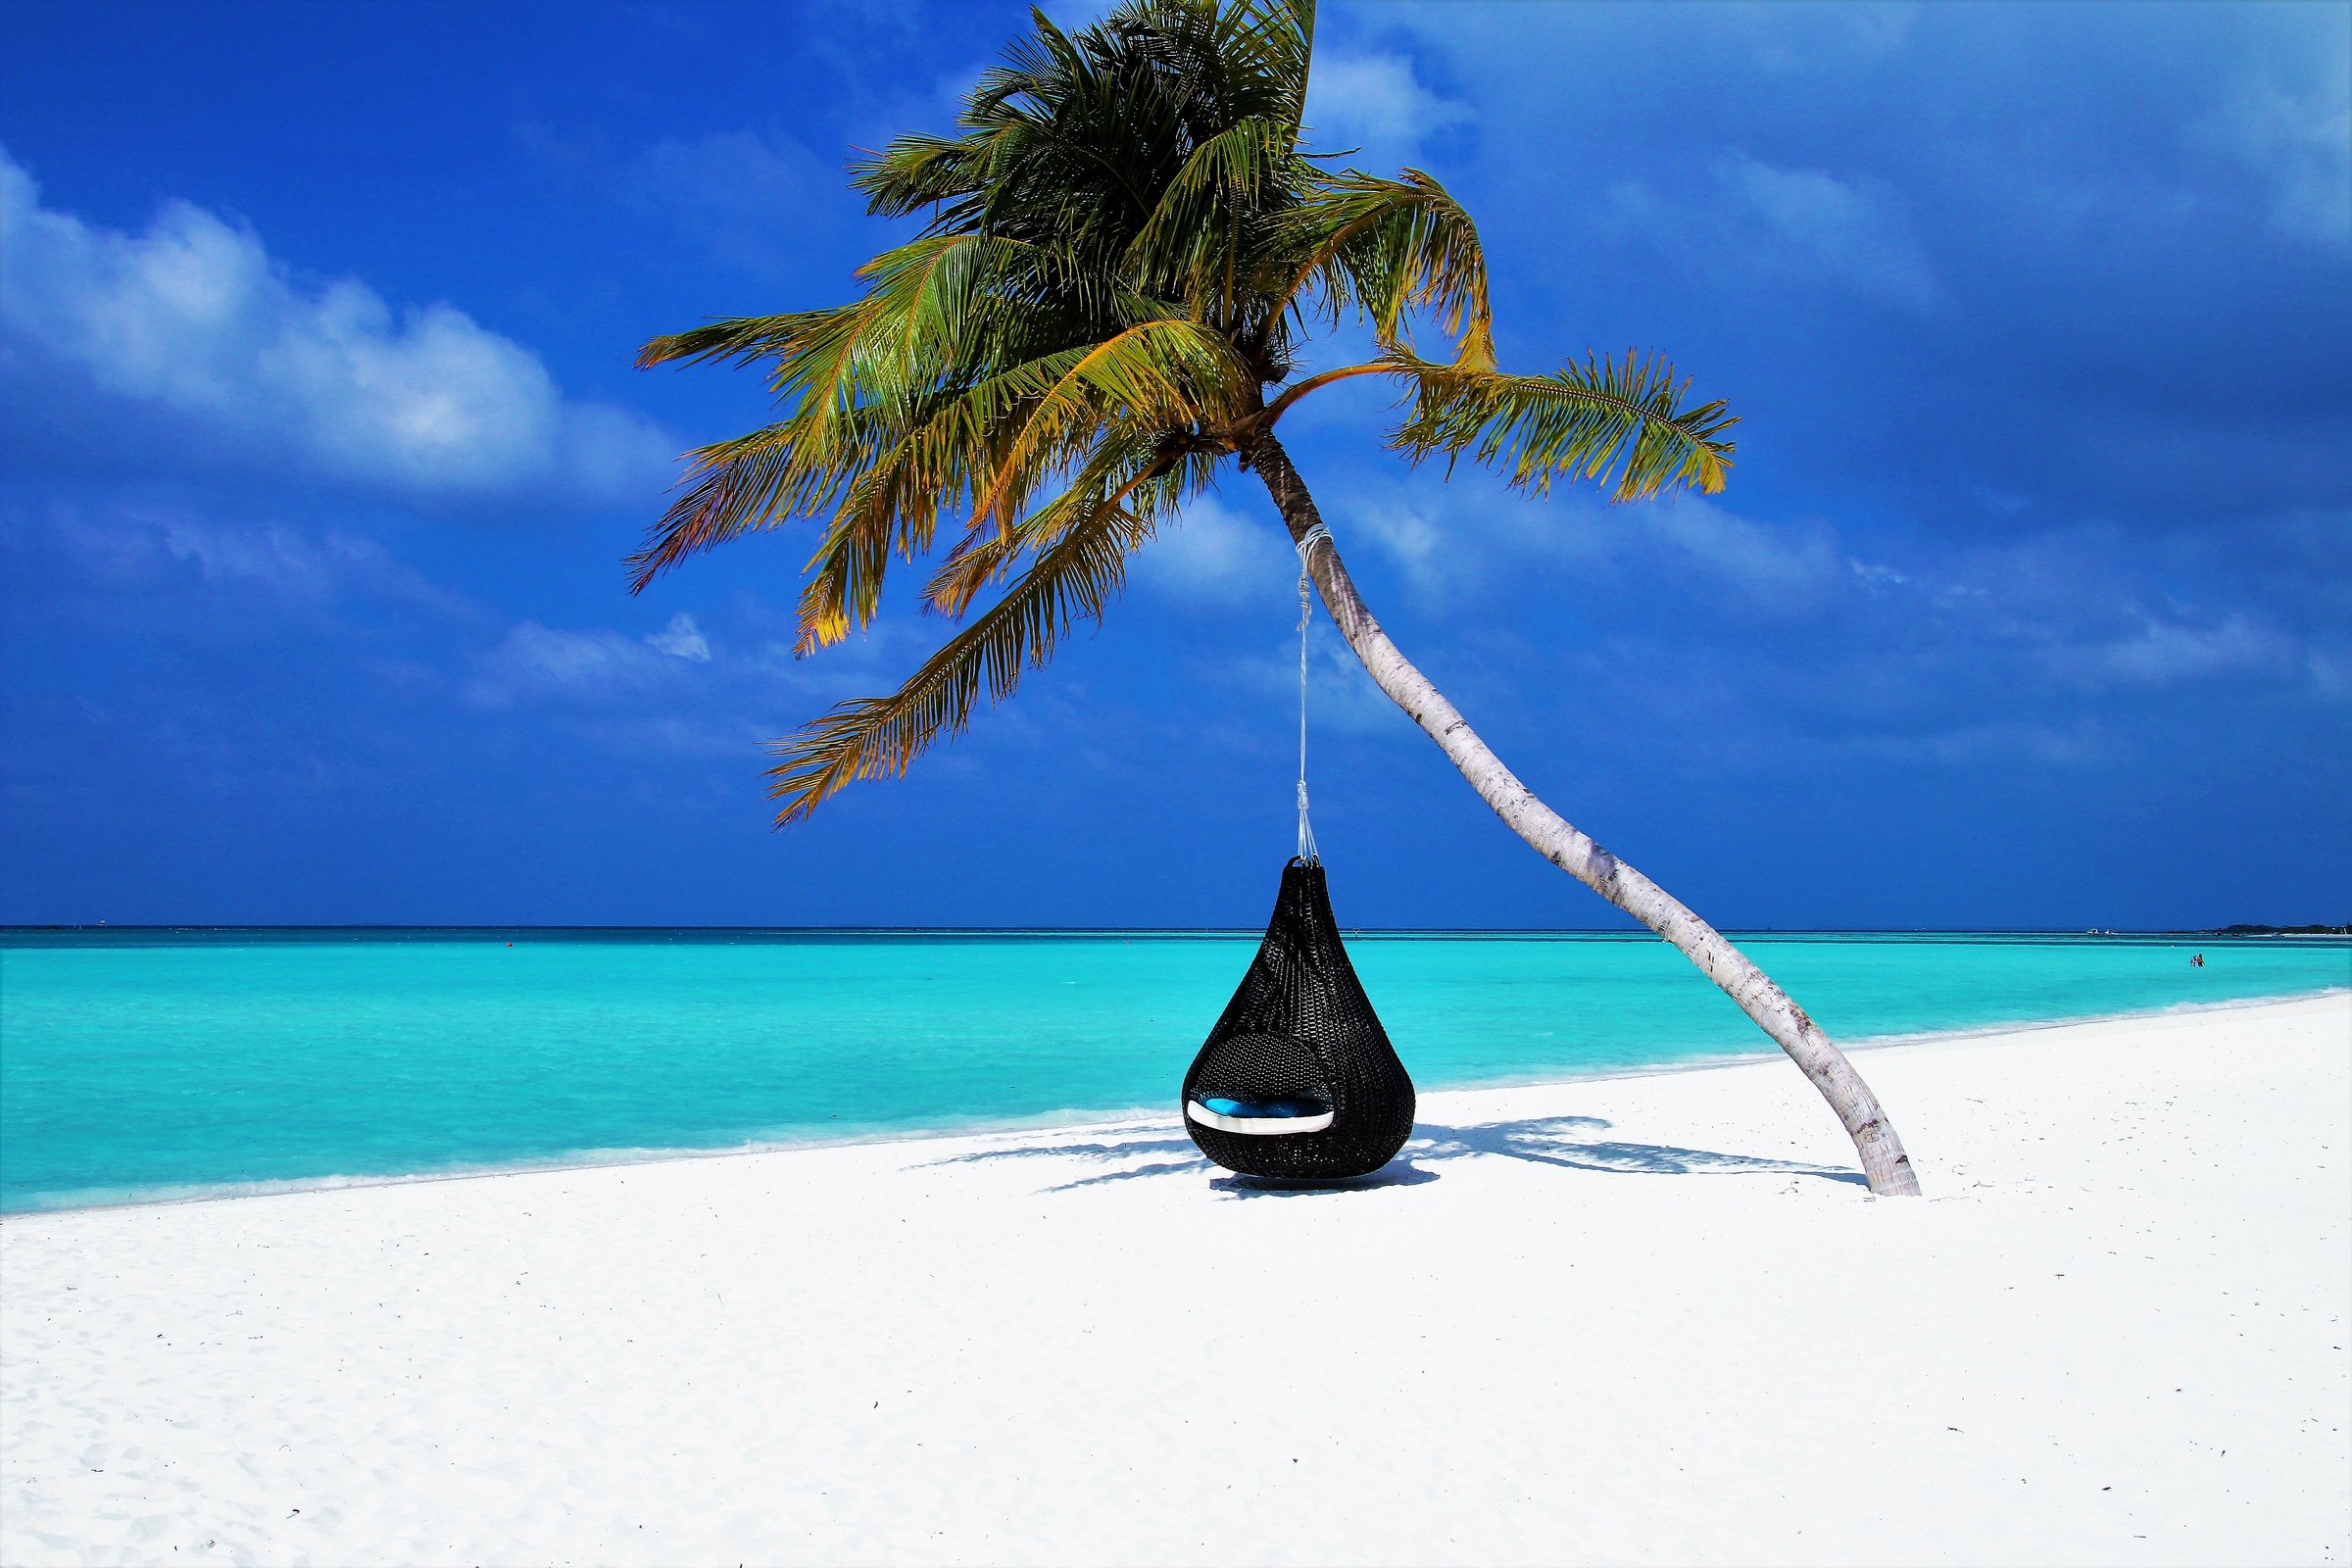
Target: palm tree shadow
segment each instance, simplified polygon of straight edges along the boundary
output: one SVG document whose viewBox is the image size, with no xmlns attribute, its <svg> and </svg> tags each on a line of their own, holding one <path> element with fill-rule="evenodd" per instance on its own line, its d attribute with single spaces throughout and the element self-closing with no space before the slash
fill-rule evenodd
<svg viewBox="0 0 2352 1568">
<path fill-rule="evenodd" d="M 1612 1124 L 1603 1119 L 1578 1116 L 1552 1116 L 1460 1126 L 1423 1124 L 1406 1152 L 1418 1159 L 1444 1159 L 1484 1153 L 1560 1167 L 1614 1174 L 1698 1175 L 1717 1174 L 1789 1174 L 1866 1187 L 1868 1179 L 1859 1172 L 1785 1158 L 1743 1155 L 1680 1147 L 1595 1139 L 1586 1135 L 1608 1130 Z"/>
<path fill-rule="evenodd" d="M 1555 1115 L 1463 1125 L 1421 1123 L 1396 1162 L 1368 1176 L 1334 1182 L 1304 1182 L 1233 1175 L 1217 1175 L 1209 1185 L 1225 1197 L 1246 1198 L 1362 1192 L 1422 1185 L 1441 1178 L 1430 1166 L 1479 1154 L 1566 1169 L 1617 1175 L 1786 1174 L 1852 1185 L 1867 1185 L 1861 1173 L 1796 1160 L 1594 1138 L 1613 1124 L 1591 1116 Z M 1139 1131 L 1128 1139 L 1052 1139 L 1010 1148 L 977 1151 L 933 1162 L 946 1165 L 1038 1158 L 1076 1159 L 1104 1164 L 1140 1159 L 1148 1161 L 1057 1183 L 1044 1192 L 1064 1192 L 1107 1184 L 1215 1170 L 1186 1137 Z"/>
</svg>

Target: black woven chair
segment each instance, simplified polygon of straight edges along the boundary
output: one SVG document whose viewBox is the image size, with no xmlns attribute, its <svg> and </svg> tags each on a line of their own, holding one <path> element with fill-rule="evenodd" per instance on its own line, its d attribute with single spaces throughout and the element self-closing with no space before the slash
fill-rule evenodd
<svg viewBox="0 0 2352 1568">
<path fill-rule="evenodd" d="M 1262 1177 L 1330 1181 L 1367 1174 L 1390 1162 L 1412 1133 L 1416 1094 L 1348 958 L 1331 909 L 1321 863 L 1293 858 L 1284 870 L 1275 909 L 1258 953 L 1184 1079 L 1183 1107 L 1187 1131 L 1205 1156 L 1232 1171 Z"/>
</svg>

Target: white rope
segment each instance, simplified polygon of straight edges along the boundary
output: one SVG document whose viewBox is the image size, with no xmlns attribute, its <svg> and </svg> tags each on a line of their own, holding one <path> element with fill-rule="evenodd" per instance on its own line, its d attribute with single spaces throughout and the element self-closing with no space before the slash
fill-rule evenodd
<svg viewBox="0 0 2352 1568">
<path fill-rule="evenodd" d="M 1298 585 L 1300 614 L 1298 626 L 1299 637 L 1299 713 L 1297 799 L 1298 817 L 1297 857 L 1305 863 L 1319 863 L 1319 857 L 1310 824 L 1306 767 L 1308 669 L 1307 632 L 1311 621 L 1314 586 L 1307 565 L 1313 546 L 1319 541 L 1330 542 L 1329 528 L 1317 521 L 1297 543 L 1296 547 L 1301 564 Z"/>
</svg>

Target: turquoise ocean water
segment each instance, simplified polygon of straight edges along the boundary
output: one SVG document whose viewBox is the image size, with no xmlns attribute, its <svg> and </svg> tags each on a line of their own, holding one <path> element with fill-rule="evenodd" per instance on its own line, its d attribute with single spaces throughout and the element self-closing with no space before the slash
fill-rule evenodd
<svg viewBox="0 0 2352 1568">
<path fill-rule="evenodd" d="M 0 1209 L 22 1209 L 808 1140 L 1022 1124 L 1077 1112 L 1170 1111 L 1180 1076 L 1253 952 L 1255 936 L 1153 933 L 462 932 L 15 932 L 0 933 Z M 1350 944 L 1359 972 L 1416 1080 L 1426 1089 L 1627 1072 L 1775 1049 L 1676 953 L 1646 936 L 1366 934 Z M 2352 945 L 2339 940 L 2100 939 L 1960 934 L 1747 936 L 1741 944 L 1842 1042 L 2293 995 L 2352 985 Z"/>
</svg>

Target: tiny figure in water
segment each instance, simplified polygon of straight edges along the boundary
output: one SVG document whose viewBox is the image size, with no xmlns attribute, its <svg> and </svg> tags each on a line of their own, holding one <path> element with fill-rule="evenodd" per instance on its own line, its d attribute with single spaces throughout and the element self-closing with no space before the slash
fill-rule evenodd
<svg viewBox="0 0 2352 1568">
<path fill-rule="evenodd" d="M 2205 966 L 2205 958 L 2203 954 L 2199 953 L 2191 956 L 2191 966 L 2201 968 Z"/>
</svg>

